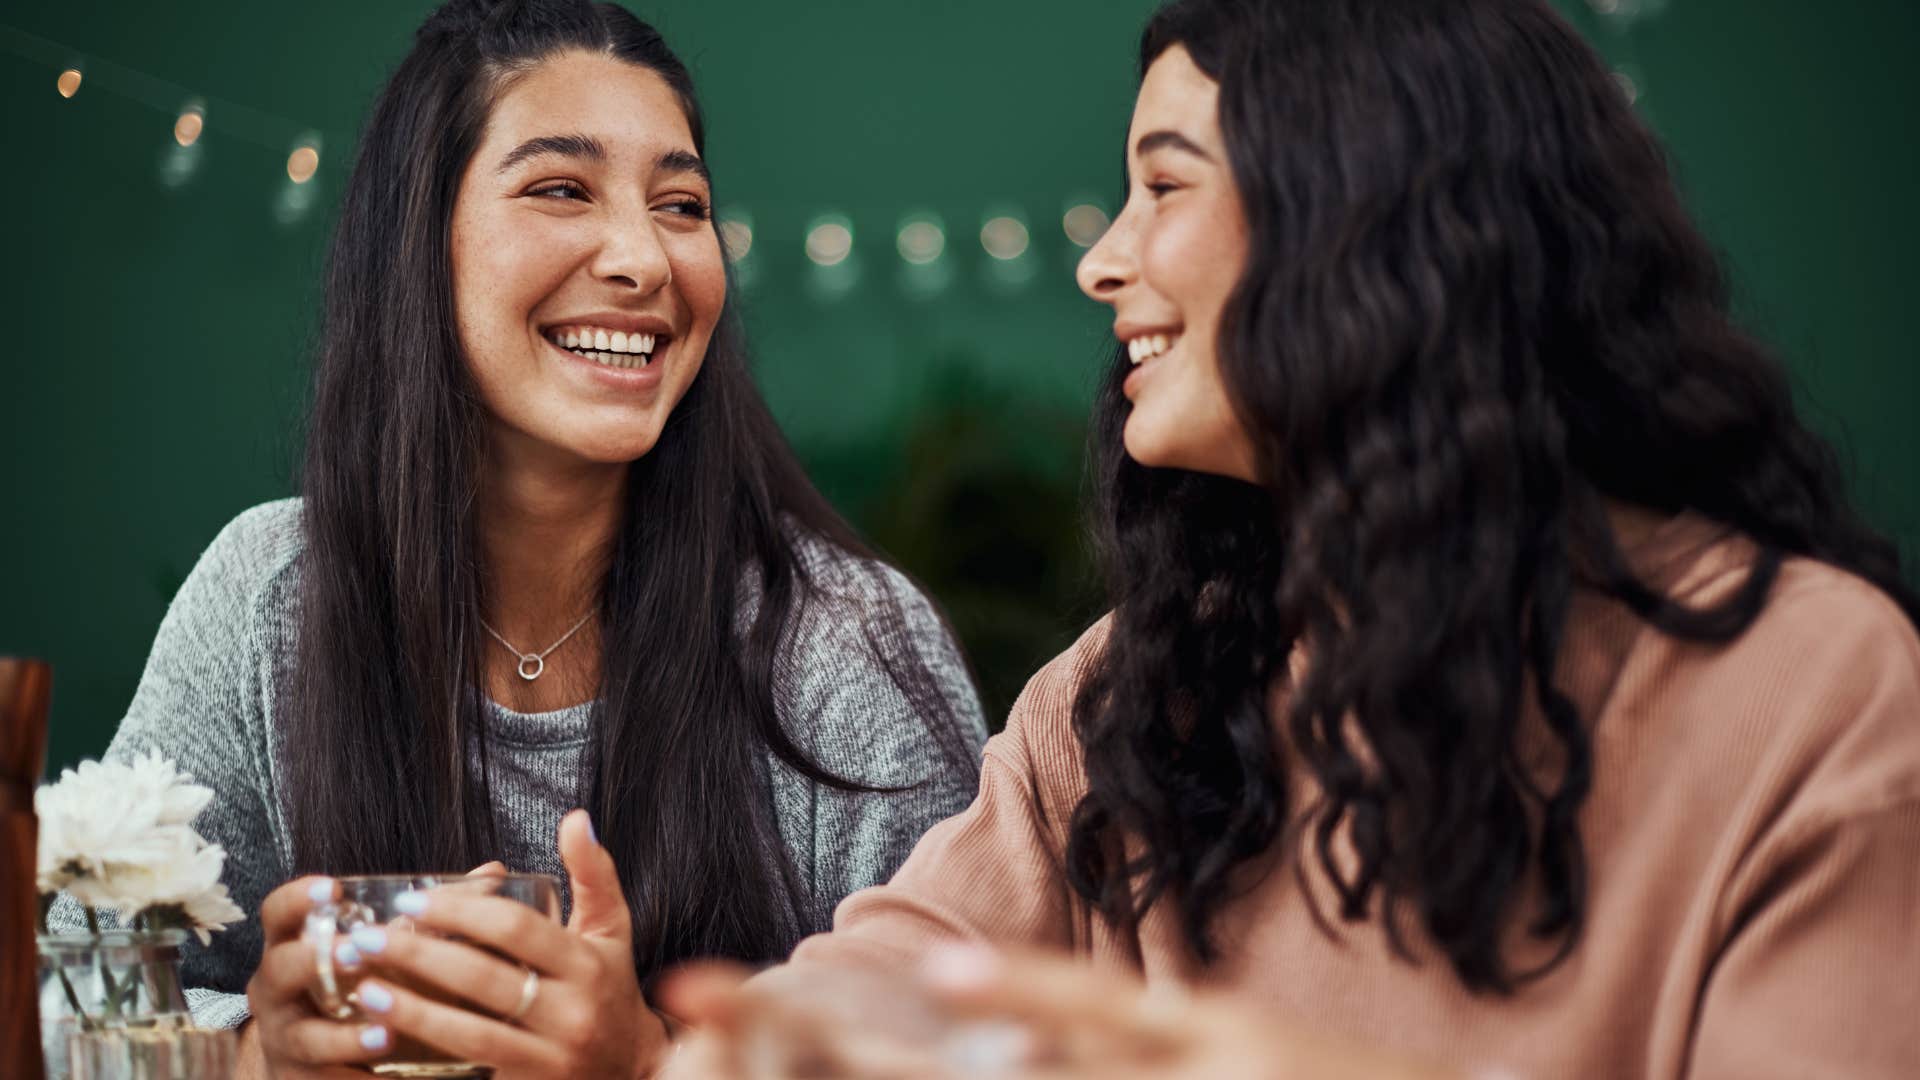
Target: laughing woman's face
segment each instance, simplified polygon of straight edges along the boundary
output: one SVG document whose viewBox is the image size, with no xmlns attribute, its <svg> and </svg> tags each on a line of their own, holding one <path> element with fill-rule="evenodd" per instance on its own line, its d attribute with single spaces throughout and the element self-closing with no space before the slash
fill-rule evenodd
<svg viewBox="0 0 1920 1080">
<path fill-rule="evenodd" d="M 1134 364 L 1122 388 L 1132 405 L 1122 436 L 1129 456 L 1144 466 L 1186 469 L 1257 481 L 1256 451 L 1231 405 L 1217 359 L 1220 316 L 1246 265 L 1247 228 L 1217 118 L 1219 87 L 1176 45 L 1153 62 L 1143 80 L 1128 136 L 1128 202 L 1107 233 L 1082 260 L 1077 277 L 1083 292 L 1115 309 L 1115 332 Z"/>
<path fill-rule="evenodd" d="M 453 210 L 451 253 L 456 320 L 468 366 L 494 423 L 494 439 L 563 461 L 608 464 L 635 460 L 654 447 L 669 415 L 696 378 L 725 300 L 725 265 L 712 223 L 710 186 L 678 96 L 656 72 L 605 56 L 569 51 L 516 78 L 495 103 L 479 146 L 466 169 Z"/>
</svg>

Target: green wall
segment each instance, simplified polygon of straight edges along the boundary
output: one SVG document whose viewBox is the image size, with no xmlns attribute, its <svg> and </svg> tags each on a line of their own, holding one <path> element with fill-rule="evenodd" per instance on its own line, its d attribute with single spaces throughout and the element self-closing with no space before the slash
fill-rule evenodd
<svg viewBox="0 0 1920 1080">
<path fill-rule="evenodd" d="M 687 57 L 703 87 L 722 208 L 751 214 L 755 240 L 745 306 L 767 397 L 825 489 L 946 604 L 975 658 L 992 709 L 1004 708 L 1029 671 L 1072 637 L 1096 605 L 1075 526 L 1083 420 L 1108 321 L 1073 289 L 1060 213 L 1071 200 L 1112 201 L 1132 88 L 1132 49 L 1149 0 L 982 0 L 969 4 L 844 0 L 830 4 L 667 0 L 639 7 Z M 290 492 L 324 233 L 362 110 L 429 4 L 369 0 L 321 5 L 80 3 L 0 11 L 0 55 L 0 99 L 6 114 L 6 346 L 0 380 L 0 652 L 41 654 L 57 665 L 52 764 L 99 753 L 126 705 L 165 603 L 208 540 L 240 508 Z M 1629 28 L 1569 2 L 1573 16 L 1643 87 L 1642 107 L 1670 142 L 1691 201 L 1734 267 L 1745 315 L 1789 359 L 1811 416 L 1846 447 L 1871 515 L 1920 552 L 1920 446 L 1908 417 L 1920 403 L 1920 378 L 1903 333 L 1920 242 L 1910 110 L 1920 78 L 1902 67 L 1920 40 L 1920 9 L 1901 0 L 1826 5 L 1673 0 Z M 904 276 L 892 231 L 913 210 L 945 219 L 951 280 L 933 296 Z M 853 221 L 859 281 L 831 296 L 800 253 L 808 223 L 830 210 Z M 288 147 L 306 129 L 323 140 L 314 212 L 290 225 L 274 220 Z M 161 183 L 179 87 L 211 101 L 196 173 L 178 189 Z M 1033 231 L 1024 284 L 1007 283 L 975 239 L 985 214 L 1020 213 Z M 55 70 L 79 59 L 88 80 L 72 101 L 54 94 Z"/>
</svg>

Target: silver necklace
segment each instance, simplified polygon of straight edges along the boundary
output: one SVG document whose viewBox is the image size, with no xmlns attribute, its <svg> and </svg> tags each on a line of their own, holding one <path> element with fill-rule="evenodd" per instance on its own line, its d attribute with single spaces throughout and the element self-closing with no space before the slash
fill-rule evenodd
<svg viewBox="0 0 1920 1080">
<path fill-rule="evenodd" d="M 501 644 L 518 658 L 517 672 L 522 679 L 530 682 L 540 677 L 544 670 L 544 659 L 573 636 L 595 614 L 590 611 L 560 638 L 541 652 L 523 652 L 509 642 L 482 619 L 482 627 Z"/>
</svg>

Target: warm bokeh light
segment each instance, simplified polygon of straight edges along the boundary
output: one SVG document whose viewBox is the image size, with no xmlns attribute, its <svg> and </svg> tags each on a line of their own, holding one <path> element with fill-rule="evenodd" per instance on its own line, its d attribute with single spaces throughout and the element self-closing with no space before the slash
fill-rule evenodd
<svg viewBox="0 0 1920 1080">
<path fill-rule="evenodd" d="M 916 265 L 926 265 L 938 260 L 943 253 L 946 241 L 945 232 L 938 222 L 929 218 L 916 218 L 904 223 L 898 233 L 896 246 L 900 255 L 906 262 Z"/>
<path fill-rule="evenodd" d="M 1080 248 L 1091 248 L 1104 234 L 1111 223 L 1107 213 L 1098 206 L 1083 203 L 1072 207 L 1063 215 L 1063 229 L 1070 241 Z"/>
<path fill-rule="evenodd" d="M 58 93 L 64 98 L 73 98 L 78 91 L 83 80 L 82 73 L 77 69 L 70 68 L 61 72 L 57 79 L 56 85 Z"/>
<path fill-rule="evenodd" d="M 1010 216 L 999 216 L 991 219 L 984 224 L 981 233 L 981 242 L 987 253 L 996 259 L 1006 261 L 1018 258 L 1026 252 L 1030 239 L 1027 226 L 1017 218 Z"/>
<path fill-rule="evenodd" d="M 853 239 L 851 226 L 844 219 L 833 218 L 818 222 L 808 231 L 805 247 L 807 257 L 817 265 L 825 267 L 839 265 L 851 254 Z"/>
<path fill-rule="evenodd" d="M 290 154 L 287 164 L 287 172 L 290 179 L 296 184 L 307 183 L 317 172 L 319 154 L 316 148 L 304 145 L 297 148 Z"/>
<path fill-rule="evenodd" d="M 198 106 L 190 106 L 182 111 L 176 120 L 173 130 L 174 139 L 182 148 L 194 145 L 204 130 L 204 113 Z"/>
<path fill-rule="evenodd" d="M 729 258 L 735 262 L 745 259 L 751 253 L 754 236 L 750 218 L 744 216 L 724 217 L 718 227 L 724 250 Z"/>
</svg>

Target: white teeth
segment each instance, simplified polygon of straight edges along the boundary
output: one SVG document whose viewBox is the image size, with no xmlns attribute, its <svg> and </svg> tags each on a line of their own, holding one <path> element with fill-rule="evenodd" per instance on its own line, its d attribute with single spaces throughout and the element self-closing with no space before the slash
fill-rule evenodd
<svg viewBox="0 0 1920 1080">
<path fill-rule="evenodd" d="M 570 327 L 550 333 L 550 340 L 556 345 L 573 350 L 610 366 L 641 367 L 649 360 L 658 343 L 655 335 L 636 332 L 611 331 L 592 327 Z"/>
<path fill-rule="evenodd" d="M 1171 340 L 1165 335 L 1145 335 L 1129 340 L 1126 344 L 1129 357 L 1132 363 L 1139 364 L 1165 353 L 1171 347 Z"/>
</svg>

